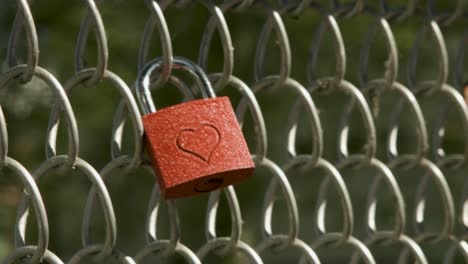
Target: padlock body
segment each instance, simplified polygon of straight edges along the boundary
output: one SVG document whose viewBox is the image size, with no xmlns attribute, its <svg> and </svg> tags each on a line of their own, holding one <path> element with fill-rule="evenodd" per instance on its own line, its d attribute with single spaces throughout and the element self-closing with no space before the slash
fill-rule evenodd
<svg viewBox="0 0 468 264">
<path fill-rule="evenodd" d="M 167 199 L 190 196 L 210 191 L 237 183 L 251 176 L 255 167 L 247 145 L 228 97 L 218 97 L 209 99 L 195 100 L 165 108 L 142 117 L 145 131 L 146 148 L 156 174 L 163 196 Z"/>
</svg>

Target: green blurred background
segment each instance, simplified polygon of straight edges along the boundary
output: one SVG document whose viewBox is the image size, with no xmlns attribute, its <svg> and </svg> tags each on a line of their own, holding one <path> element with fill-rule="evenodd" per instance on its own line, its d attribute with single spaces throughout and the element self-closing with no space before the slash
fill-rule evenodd
<svg viewBox="0 0 468 264">
<path fill-rule="evenodd" d="M 32 172 L 45 158 L 44 149 L 46 128 L 53 97 L 51 91 L 40 81 L 34 80 L 25 86 L 14 83 L 0 89 L 0 102 L 7 118 L 9 135 L 9 154 Z M 50 249 L 64 260 L 69 259 L 81 246 L 81 218 L 90 182 L 80 172 L 70 171 L 62 175 L 49 174 L 41 179 L 39 186 L 45 202 L 50 224 Z M 35 1 L 31 8 L 36 23 L 41 51 L 39 65 L 50 71 L 63 83 L 73 75 L 74 50 L 81 21 L 87 10 L 83 1 L 50 1 Z M 106 81 L 95 87 L 76 87 L 70 98 L 78 122 L 80 137 L 80 156 L 99 170 L 110 161 L 110 140 L 113 116 L 120 96 Z M 109 49 L 109 69 L 118 75 L 130 86 L 137 76 L 137 56 L 144 25 L 150 14 L 143 1 L 108 0 L 99 6 L 107 32 Z M 117 173 L 106 181 L 114 206 L 118 223 L 118 248 L 132 256 L 145 245 L 144 227 L 147 205 L 154 180 L 148 173 L 141 170 L 124 175 Z M 244 12 L 228 12 L 226 17 L 235 49 L 235 63 L 234 74 L 249 84 L 253 84 L 253 61 L 257 37 L 268 15 L 260 8 L 254 7 Z M 208 10 L 197 1 L 182 10 L 171 6 L 164 12 L 172 38 L 174 54 L 196 61 L 202 33 L 209 16 Z M 280 165 L 286 161 L 285 124 L 289 110 L 295 101 L 294 94 L 285 88 L 275 94 L 258 97 L 267 124 L 269 157 Z M 243 240 L 253 246 L 262 239 L 261 213 L 263 196 L 270 177 L 267 171 L 259 168 L 252 179 L 236 186 L 244 221 Z M 291 77 L 306 85 L 308 49 L 322 15 L 313 10 L 308 10 L 298 18 L 283 16 L 293 54 Z M 300 237 L 308 243 L 316 238 L 314 231 L 315 203 L 320 181 L 325 177 L 321 170 L 291 171 L 289 175 L 298 203 L 301 223 Z M 22 191 L 21 183 L 8 171 L 2 170 L 0 180 L 0 260 L 13 250 L 13 232 L 16 215 L 16 206 Z M 349 19 L 338 18 L 347 51 L 347 79 L 357 86 L 361 46 L 374 19 L 369 14 L 361 14 Z M 195 251 L 205 242 L 204 227 L 207 194 L 195 197 L 177 200 L 181 220 L 182 242 Z M 319 109 L 324 135 L 324 157 L 332 162 L 336 161 L 336 140 L 339 117 L 348 98 L 339 91 L 329 95 L 314 94 L 313 98 Z M 352 197 L 355 222 L 355 238 L 364 239 L 366 192 L 375 173 L 374 169 L 363 169 L 342 171 Z M 407 85 L 406 70 L 414 37 L 424 21 L 419 15 L 392 25 L 398 47 L 400 68 L 398 80 Z M 413 235 L 414 190 L 424 173 L 421 169 L 394 172 L 405 198 L 407 219 L 406 232 Z M 386 138 L 388 118 L 396 102 L 396 96 L 390 92 L 383 97 L 377 123 L 378 157 L 385 161 L 384 143 Z M 16 1 L 0 0 L 0 60 L 6 57 L 7 42 L 16 9 Z M 417 72 L 419 80 L 431 79 L 437 72 L 437 58 L 434 51 L 435 45 L 428 36 L 421 50 L 421 56 Z M 442 30 L 446 41 L 450 62 L 450 74 L 449 84 L 453 84 L 453 69 L 456 52 L 467 23 L 466 18 Z M 452 110 L 446 125 L 445 148 L 452 152 L 461 152 L 465 143 L 456 114 Z M 368 75 L 370 79 L 382 76 L 387 53 L 383 36 L 379 34 L 371 52 Z M 318 76 L 332 76 L 334 69 L 334 53 L 331 36 L 328 32 L 323 40 L 318 61 Z M 442 206 L 435 187 L 429 187 L 432 194 L 428 200 L 428 226 L 430 230 L 439 230 L 443 219 Z M 402 115 L 399 145 L 402 152 L 414 151 L 415 132 L 411 115 Z M 391 228 L 393 224 L 392 199 L 385 187 L 381 193 L 377 216 L 381 228 Z M 458 220 L 461 207 L 461 194 L 466 168 L 455 171 L 444 171 L 454 196 Z M 426 117 L 429 134 L 433 133 L 434 119 L 446 99 L 439 96 L 432 96 L 420 101 Z M 352 248 L 345 246 L 338 249 L 326 248 L 316 251 L 323 263 L 345 263 L 352 254 Z M 327 226 L 333 232 L 341 229 L 342 215 L 336 193 L 331 187 Z M 365 140 L 359 115 L 355 112 L 352 117 L 350 136 L 350 151 L 361 151 Z M 396 245 L 387 247 L 371 247 L 378 263 L 394 263 L 402 247 Z M 299 251 L 292 249 L 279 254 L 268 252 L 263 257 L 265 263 L 288 263 L 299 260 Z M 430 263 L 440 263 L 450 244 L 442 241 L 436 245 L 422 245 Z M 157 106 L 162 107 L 177 103 L 181 98 L 174 87 L 163 88 L 155 97 Z M 268 73 L 275 74 L 279 68 L 279 54 L 276 42 L 272 38 L 268 48 L 265 65 Z M 275 232 L 287 232 L 287 216 L 285 204 L 279 197 L 273 222 Z M 219 40 L 216 36 L 211 49 L 209 72 L 221 71 L 223 56 Z M 223 198 L 218 219 L 218 234 L 229 235 L 230 220 L 226 202 Z M 241 255 L 234 254 L 223 259 L 211 254 L 206 263 L 242 263 L 247 260 Z M 307 136 L 308 125 L 300 125 L 298 151 L 305 154 L 311 141 Z M 88 40 L 87 63 L 90 68 L 95 64 L 96 52 L 95 41 L 93 37 Z M 158 226 L 162 237 L 168 237 L 167 214 L 163 205 Z M 102 215 L 96 211 L 95 241 L 102 241 L 104 233 L 102 226 Z M 250 146 L 254 146 L 251 120 L 247 120 L 244 130 Z M 438 1 L 437 10 L 452 10 L 455 1 Z M 60 134 L 59 148 L 63 154 L 66 150 L 66 135 L 62 126 Z M 156 57 L 161 55 L 159 42 L 154 38 L 150 57 Z M 35 225 L 33 216 L 28 225 L 31 230 L 28 235 L 31 244 L 35 243 Z M 125 146 L 127 154 L 132 150 L 131 130 L 127 128 Z M 178 256 L 163 259 L 168 263 L 184 263 Z M 225 89 L 235 105 L 239 98 L 237 94 Z M 20 50 L 23 61 L 27 50 L 24 44 Z M 457 223 L 456 233 L 461 234 L 461 224 Z M 396 6 L 407 1 L 390 1 Z M 425 7 L 425 1 L 420 1 L 420 6 Z M 144 263 L 155 263 L 153 258 Z M 370 1 L 370 5 L 377 5 L 376 1 Z M 308 124 L 303 117 L 301 124 Z"/>
</svg>

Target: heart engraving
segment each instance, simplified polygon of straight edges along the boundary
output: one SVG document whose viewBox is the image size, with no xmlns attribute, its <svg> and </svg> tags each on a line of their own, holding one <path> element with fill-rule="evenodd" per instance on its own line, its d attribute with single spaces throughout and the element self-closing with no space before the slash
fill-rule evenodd
<svg viewBox="0 0 468 264">
<path fill-rule="evenodd" d="M 221 136 L 217 128 L 210 124 L 202 124 L 196 129 L 189 128 L 181 130 L 177 138 L 177 145 L 180 150 L 186 153 L 188 153 L 208 163 L 212 153 L 220 142 Z"/>
</svg>

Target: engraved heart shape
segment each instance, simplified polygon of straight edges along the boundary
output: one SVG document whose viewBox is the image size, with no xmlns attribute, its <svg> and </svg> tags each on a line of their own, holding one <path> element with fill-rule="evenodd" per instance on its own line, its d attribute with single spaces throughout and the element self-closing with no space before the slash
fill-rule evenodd
<svg viewBox="0 0 468 264">
<path fill-rule="evenodd" d="M 190 128 L 181 130 L 177 138 L 177 144 L 178 148 L 184 152 L 188 153 L 208 163 L 211 155 L 220 141 L 221 136 L 217 128 L 210 124 L 203 124 L 195 130 Z"/>
</svg>

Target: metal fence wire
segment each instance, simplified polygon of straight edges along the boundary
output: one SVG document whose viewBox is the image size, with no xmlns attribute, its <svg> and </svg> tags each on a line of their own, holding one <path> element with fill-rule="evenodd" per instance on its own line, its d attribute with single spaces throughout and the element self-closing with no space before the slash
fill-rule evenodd
<svg viewBox="0 0 468 264">
<path fill-rule="evenodd" d="M 468 46 L 468 1 L 406 0 L 399 6 L 387 0 L 326 1 L 180 0 L 142 1 L 80 1 L 76 3 L 17 0 L 3 1 L 0 5 L 2 51 L 5 63 L 0 78 L 0 196 L 0 249 L 1 263 L 259 263 L 468 263 L 468 107 L 468 88 L 465 50 Z M 197 62 L 216 94 L 230 96 L 256 166 L 254 177 L 242 183 L 195 197 L 170 200 L 163 199 L 143 145 L 144 130 L 141 117 L 146 108 L 139 109 L 134 82 L 149 61 L 159 57 L 161 70 L 150 76 L 152 93 L 159 108 L 176 102 L 192 100 L 199 92 L 175 63 L 176 57 Z M 111 123 L 112 134 L 95 130 L 96 124 Z M 116 90 L 112 96 L 100 96 L 102 83 Z M 72 103 L 80 89 L 95 96 Z M 45 158 L 35 151 L 36 141 L 45 142 Z M 43 103 L 51 109 L 48 117 L 38 115 Z M 44 140 L 37 131 L 49 118 Z M 59 174 L 65 180 L 56 182 L 43 179 Z M 74 56 L 61 46 L 75 46 Z M 92 130 L 79 141 L 81 130 Z M 118 26 L 107 27 L 106 17 Z M 40 62 L 39 45 L 46 56 Z M 87 196 L 73 189 L 86 190 Z M 81 25 L 72 24 L 79 17 Z"/>
</svg>

